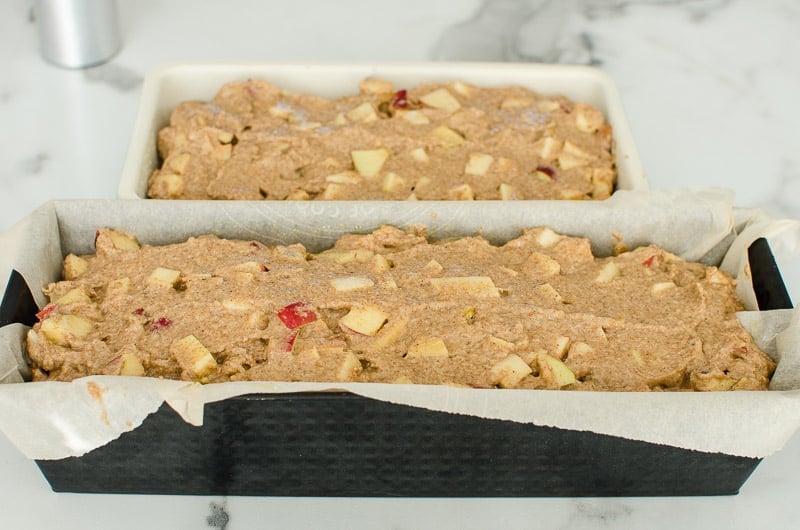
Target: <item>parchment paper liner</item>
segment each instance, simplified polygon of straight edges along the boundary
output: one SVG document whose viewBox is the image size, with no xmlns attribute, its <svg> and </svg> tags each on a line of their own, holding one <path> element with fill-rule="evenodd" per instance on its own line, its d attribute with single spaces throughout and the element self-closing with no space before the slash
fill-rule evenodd
<svg viewBox="0 0 800 530">
<path fill-rule="evenodd" d="M 760 458 L 779 450 L 800 425 L 800 328 L 797 310 L 743 312 L 741 318 L 762 346 L 780 363 L 769 392 L 671 393 L 634 393 L 464 389 L 440 386 L 351 383 L 227 383 L 207 385 L 143 378 L 96 376 L 70 382 L 22 383 L 21 373 L 7 368 L 20 365 L 25 327 L 17 324 L 0 329 L 0 375 L 6 374 L 0 386 L 0 429 L 28 458 L 53 459 L 81 455 L 135 428 L 165 401 L 189 423 L 201 425 L 203 404 L 242 394 L 285 392 L 344 390 L 376 399 L 442 411 L 588 431 L 690 449 Z M 744 253 L 750 242 L 762 235 L 768 238 L 779 263 L 792 261 L 800 248 L 800 221 L 774 221 L 759 210 L 734 210 L 732 193 L 717 189 L 659 192 L 620 191 L 609 200 L 588 204 L 554 201 L 461 203 L 453 202 L 386 203 L 374 202 L 291 203 L 131 201 L 58 201 L 45 204 L 0 237 L 2 270 L 6 277 L 13 266 L 27 278 L 41 307 L 46 301 L 40 287 L 59 278 L 61 260 L 65 252 L 91 253 L 96 228 L 110 226 L 131 231 L 146 245 L 183 241 L 189 236 L 212 232 L 224 237 L 260 240 L 267 244 L 303 242 L 311 252 L 327 248 L 344 232 L 367 232 L 383 224 L 425 224 L 432 239 L 481 233 L 496 244 L 517 236 L 522 228 L 546 225 L 562 233 L 590 237 L 596 254 L 609 255 L 613 243 L 612 231 L 620 234 L 630 248 L 653 242 L 687 259 L 719 264 L 738 278 L 739 289 L 750 309 L 754 303 Z"/>
</svg>

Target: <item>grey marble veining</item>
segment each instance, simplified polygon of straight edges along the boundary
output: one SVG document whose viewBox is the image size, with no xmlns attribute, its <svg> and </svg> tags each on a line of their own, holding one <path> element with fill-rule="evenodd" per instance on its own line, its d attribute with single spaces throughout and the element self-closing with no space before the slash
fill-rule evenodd
<svg viewBox="0 0 800 530">
<path fill-rule="evenodd" d="M 143 81 L 143 76 L 135 71 L 124 66 L 114 63 L 108 63 L 83 70 L 86 80 L 95 83 L 101 83 L 121 92 L 137 91 Z"/>
<path fill-rule="evenodd" d="M 634 509 L 623 500 L 617 499 L 611 500 L 582 499 L 574 501 L 574 508 L 569 519 L 561 528 L 565 530 L 581 527 L 604 529 L 605 528 L 617 528 L 629 524 L 634 513 Z"/>
<path fill-rule="evenodd" d="M 701 23 L 729 4 L 731 0 L 650 0 L 628 1 L 580 0 L 482 0 L 480 7 L 471 17 L 448 28 L 432 49 L 431 56 L 437 60 L 567 63 L 599 66 L 603 64 L 603 57 L 597 53 L 590 23 L 624 17 L 633 9 L 676 9 L 685 11 L 691 23 Z"/>
<path fill-rule="evenodd" d="M 789 2 L 752 3 L 740 0 L 655 0 L 651 1 L 547 0 L 500 1 L 484 0 L 473 13 L 446 29 L 430 51 L 436 60 L 476 60 L 524 62 L 557 62 L 600 66 L 617 78 L 652 187 L 678 187 L 705 184 L 735 188 L 739 205 L 763 208 L 779 216 L 800 217 L 800 200 L 794 191 L 800 184 L 800 143 L 793 132 L 800 117 L 795 95 L 800 88 L 800 62 L 788 59 L 800 53 L 800 38 L 795 28 L 800 17 L 798 4 Z"/>
<path fill-rule="evenodd" d="M 209 528 L 220 530 L 226 530 L 230 522 L 230 516 L 227 510 L 227 504 L 224 499 L 222 502 L 215 502 L 213 501 L 209 503 L 209 509 L 210 513 L 206 518 L 206 523 Z"/>
<path fill-rule="evenodd" d="M 470 18 L 447 29 L 436 43 L 431 52 L 433 59 L 447 61 L 560 62 L 588 64 L 595 62 L 590 53 L 587 59 L 584 49 L 587 43 L 580 33 L 565 35 L 566 23 L 574 11 L 574 0 L 562 2 L 554 0 L 483 0 L 479 9 Z M 580 60 L 564 60 L 567 55 Z"/>
</svg>

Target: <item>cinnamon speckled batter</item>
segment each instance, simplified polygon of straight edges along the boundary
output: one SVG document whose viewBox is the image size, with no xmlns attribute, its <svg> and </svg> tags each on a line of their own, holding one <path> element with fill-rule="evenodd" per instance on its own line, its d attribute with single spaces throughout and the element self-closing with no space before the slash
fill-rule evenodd
<svg viewBox="0 0 800 530">
<path fill-rule="evenodd" d="M 140 246 L 133 236 L 107 228 L 98 232 L 95 256 L 66 256 L 63 279 L 45 289 L 52 302 L 42 310 L 27 339 L 35 380 L 68 380 L 91 374 L 125 374 L 215 382 L 232 380 L 361 381 L 465 385 L 475 387 L 539 388 L 624 391 L 766 389 L 774 365 L 736 320 L 735 312 L 741 309 L 731 278 L 716 268 L 688 262 L 652 245 L 606 258 L 593 257 L 588 240 L 560 235 L 546 228 L 532 228 L 499 247 L 477 236 L 429 243 L 423 228 L 399 229 L 385 226 L 368 235 L 345 235 L 329 250 L 311 255 L 300 245 L 269 247 L 255 241 L 232 241 L 206 235 L 168 246 Z"/>
<path fill-rule="evenodd" d="M 170 124 L 158 133 L 158 150 L 164 164 L 149 177 L 148 197 L 164 199 L 331 200 L 389 199 L 394 200 L 570 199 L 607 199 L 616 181 L 611 127 L 597 108 L 560 97 L 546 98 L 524 87 L 478 87 L 459 82 L 421 85 L 405 89 L 379 79 L 366 79 L 360 83 L 360 93 L 335 99 L 288 93 L 261 79 L 225 84 L 210 102 L 184 102 L 172 111 Z"/>
</svg>

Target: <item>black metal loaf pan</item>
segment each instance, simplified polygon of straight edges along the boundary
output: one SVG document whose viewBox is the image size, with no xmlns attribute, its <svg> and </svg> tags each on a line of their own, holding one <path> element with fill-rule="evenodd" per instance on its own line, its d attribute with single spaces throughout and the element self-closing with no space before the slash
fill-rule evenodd
<svg viewBox="0 0 800 530">
<path fill-rule="evenodd" d="M 54 492 L 275 496 L 456 497 L 735 495 L 759 463 L 760 459 L 694 451 L 605 435 L 438 412 L 381 402 L 344 392 L 241 396 L 206 405 L 202 428 L 187 424 L 165 404 L 138 428 L 80 457 L 36 461 Z M 791 308 L 791 303 L 766 241 L 758 239 L 748 251 L 760 309 Z M 24 280 L 17 274 L 9 283 L 0 312 L 3 322 L 30 322 L 36 309 Z"/>
</svg>

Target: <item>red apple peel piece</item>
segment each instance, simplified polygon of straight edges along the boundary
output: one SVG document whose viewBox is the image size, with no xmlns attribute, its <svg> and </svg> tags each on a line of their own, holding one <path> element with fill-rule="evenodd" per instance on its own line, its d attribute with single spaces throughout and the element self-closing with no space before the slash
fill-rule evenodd
<svg viewBox="0 0 800 530">
<path fill-rule="evenodd" d="M 283 346 L 284 351 L 288 353 L 293 351 L 294 345 L 299 333 L 299 329 L 292 329 L 289 334 L 288 334 L 284 343 L 284 348 Z"/>
<path fill-rule="evenodd" d="M 556 178 L 556 173 L 554 169 L 548 166 L 540 165 L 541 166 L 537 166 L 536 171 L 541 172 L 547 175 L 552 179 L 555 180 Z"/>
<path fill-rule="evenodd" d="M 172 325 L 172 321 L 168 318 L 164 317 L 161 317 L 152 322 L 150 327 L 150 331 L 155 332 L 168 328 Z"/>
<path fill-rule="evenodd" d="M 402 89 L 395 92 L 392 102 L 392 107 L 398 109 L 405 109 L 409 107 L 407 96 L 407 90 Z"/>
<path fill-rule="evenodd" d="M 660 264 L 658 255 L 654 254 L 643 261 L 642 260 L 642 265 L 649 267 L 658 267 Z"/>
<path fill-rule="evenodd" d="M 56 305 L 51 303 L 46 305 L 42 310 L 36 313 L 37 319 L 41 321 L 45 319 L 51 315 L 56 309 Z"/>
<path fill-rule="evenodd" d="M 277 316 L 287 328 L 294 329 L 317 320 L 317 315 L 305 302 L 297 301 L 284 307 L 277 312 Z"/>
</svg>

